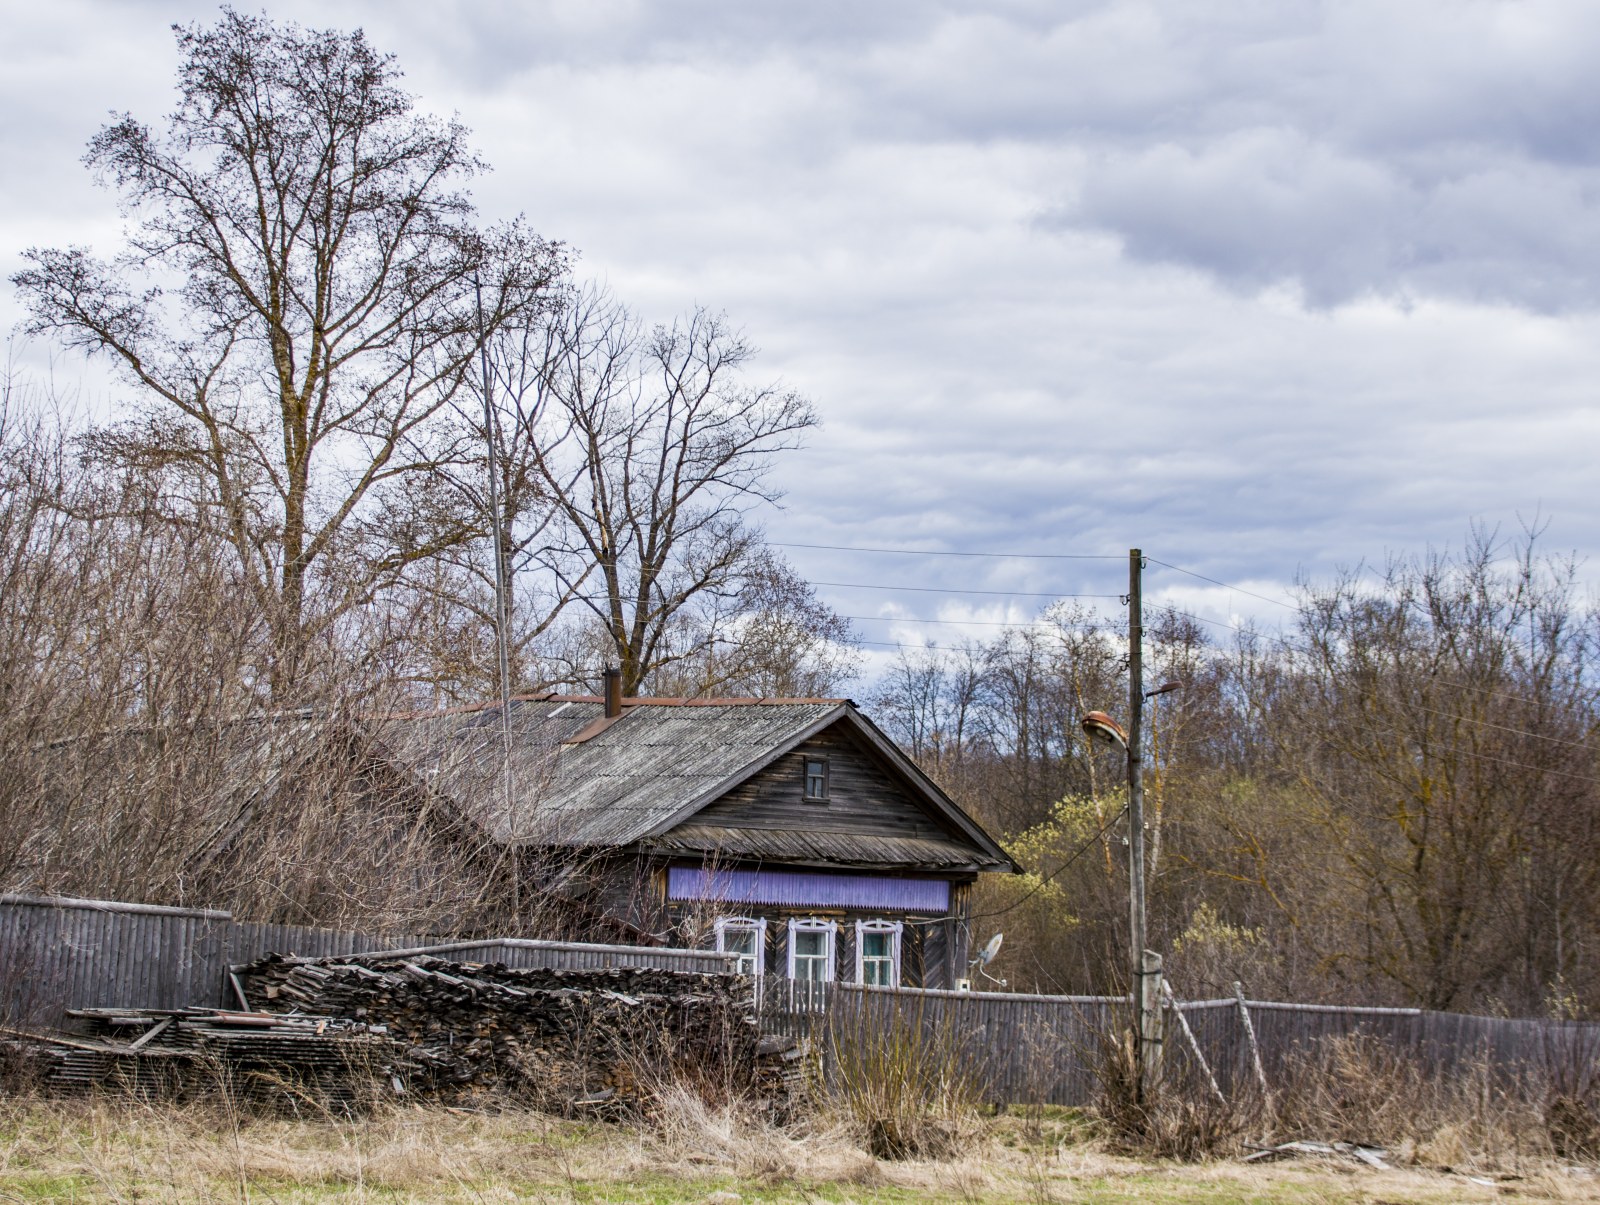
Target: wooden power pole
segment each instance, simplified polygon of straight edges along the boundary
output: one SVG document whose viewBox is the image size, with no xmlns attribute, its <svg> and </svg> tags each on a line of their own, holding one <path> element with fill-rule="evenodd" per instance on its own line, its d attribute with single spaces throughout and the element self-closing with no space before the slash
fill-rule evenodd
<svg viewBox="0 0 1600 1205">
<path fill-rule="evenodd" d="M 1131 999 L 1136 1015 L 1134 1047 L 1139 1100 L 1143 1101 L 1160 1068 L 1162 1041 L 1161 956 L 1147 949 L 1147 931 L 1142 764 L 1142 715 L 1145 698 L 1142 661 L 1142 550 L 1132 549 L 1129 554 L 1129 723 L 1127 733 L 1127 767 L 1129 830 Z"/>
</svg>

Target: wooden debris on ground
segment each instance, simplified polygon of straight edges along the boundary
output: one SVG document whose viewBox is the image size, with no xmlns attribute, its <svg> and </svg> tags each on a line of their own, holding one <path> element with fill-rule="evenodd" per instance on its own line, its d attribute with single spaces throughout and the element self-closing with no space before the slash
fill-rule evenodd
<svg viewBox="0 0 1600 1205">
<path fill-rule="evenodd" d="M 1242 1157 L 1242 1162 L 1250 1163 L 1275 1161 L 1279 1159 L 1304 1155 L 1352 1159 L 1379 1170 L 1392 1170 L 1386 1160 L 1388 1150 L 1363 1144 L 1344 1142 L 1332 1142 L 1290 1141 L 1273 1146 L 1261 1147 Z"/>
</svg>

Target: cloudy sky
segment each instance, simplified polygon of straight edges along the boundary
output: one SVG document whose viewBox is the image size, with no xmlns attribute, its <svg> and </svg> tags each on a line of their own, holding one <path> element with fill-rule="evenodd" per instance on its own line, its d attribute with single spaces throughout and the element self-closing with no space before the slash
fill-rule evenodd
<svg viewBox="0 0 1600 1205">
<path fill-rule="evenodd" d="M 649 319 L 700 304 L 727 311 L 763 350 L 760 369 L 813 397 L 825 425 L 781 470 L 788 506 L 766 522 L 781 543 L 1001 553 L 1124 555 L 1128 547 L 1252 592 L 1227 591 L 1156 565 L 1146 590 L 1219 622 L 1284 614 L 1260 598 L 1358 561 L 1459 543 L 1472 520 L 1515 533 L 1539 516 L 1549 548 L 1585 557 L 1584 580 L 1599 582 L 1600 526 L 1591 466 L 1600 441 L 1600 8 L 1580 0 L 1155 3 L 744 3 L 737 0 L 270 3 L 272 16 L 364 29 L 399 60 L 423 108 L 462 116 L 495 171 L 474 190 L 487 217 L 526 213 L 537 229 L 580 250 L 579 272 L 604 279 Z M 176 55 L 168 25 L 210 17 L 209 3 L 4 0 L 0 59 L 0 268 L 9 276 L 26 245 L 114 245 L 119 218 L 78 161 L 85 142 L 112 109 L 154 120 L 169 109 Z M 1118 593 L 1125 565 L 1104 561 L 909 556 L 790 547 L 792 560 L 820 587 L 870 641 L 944 640 L 970 629 L 876 618 L 1022 620 L 1050 593 Z M 37 371 L 48 349 L 26 345 L 13 356 Z M 0 323 L 20 316 L 6 291 Z"/>
</svg>

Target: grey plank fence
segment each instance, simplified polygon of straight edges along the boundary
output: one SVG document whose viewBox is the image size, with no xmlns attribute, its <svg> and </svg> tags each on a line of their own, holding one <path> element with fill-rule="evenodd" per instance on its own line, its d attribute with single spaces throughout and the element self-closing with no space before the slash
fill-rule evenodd
<svg viewBox="0 0 1600 1205">
<path fill-rule="evenodd" d="M 1130 1020 L 1126 997 L 1029 995 L 870 988 L 844 984 L 799 985 L 769 984 L 762 998 L 762 1025 L 771 1032 L 809 1038 L 822 1060 L 824 1076 L 842 1047 L 882 1041 L 921 1041 L 921 1058 L 944 1060 L 970 1078 L 982 1099 L 995 1103 L 1085 1105 L 1096 1097 L 1095 1068 L 1107 1041 L 1116 1041 Z M 1537 1085 L 1545 1076 L 1600 1076 L 1600 1023 L 1487 1017 L 1416 1010 L 1313 1005 L 1246 1000 L 1269 1085 L 1282 1083 L 1293 1062 L 1329 1040 L 1363 1034 L 1443 1075 L 1489 1070 L 1503 1085 Z M 1180 1003 L 1179 1007 L 1224 1093 L 1231 1094 L 1254 1082 L 1255 1072 L 1237 999 Z M 1193 1054 L 1169 1011 L 1165 1046 L 1170 1068 L 1176 1073 L 1193 1064 Z"/>
<path fill-rule="evenodd" d="M 226 983 L 229 968 L 272 952 L 303 957 L 325 957 L 368 952 L 432 953 L 463 961 L 495 961 L 517 966 L 571 969 L 618 966 L 638 966 L 708 972 L 727 971 L 731 956 L 703 951 L 539 941 L 507 938 L 430 945 L 425 935 L 382 934 L 236 921 L 228 912 L 66 898 L 5 894 L 0 895 L 0 1026 L 77 1028 L 67 1009 L 115 1006 L 143 1008 L 226 1007 L 236 1003 Z"/>
</svg>

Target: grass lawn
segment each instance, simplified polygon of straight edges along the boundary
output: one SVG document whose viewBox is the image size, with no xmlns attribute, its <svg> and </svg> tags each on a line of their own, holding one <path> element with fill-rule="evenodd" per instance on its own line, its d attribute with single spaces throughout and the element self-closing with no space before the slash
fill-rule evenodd
<svg viewBox="0 0 1600 1205">
<path fill-rule="evenodd" d="M 618 1126 L 568 1121 L 527 1113 L 481 1114 L 430 1109 L 396 1109 L 362 1121 L 241 1119 L 222 1107 L 142 1106 L 111 1100 L 49 1101 L 26 1098 L 0 1102 L 0 1202 L 449 1202 L 917 1202 L 1343 1202 L 1580 1201 L 1600 1199 L 1600 1179 L 1556 1166 L 1529 1166 L 1474 1173 L 1494 1182 L 1480 1185 L 1463 1173 L 1414 1168 L 1385 1172 L 1333 1163 L 1299 1162 L 1254 1167 L 1228 1161 L 1182 1166 L 1108 1156 L 1069 1116 L 1030 1125 L 1011 1117 L 984 1120 L 946 1159 L 886 1163 L 869 1157 L 842 1126 L 781 1131 L 688 1103 L 653 1125 Z"/>
</svg>

